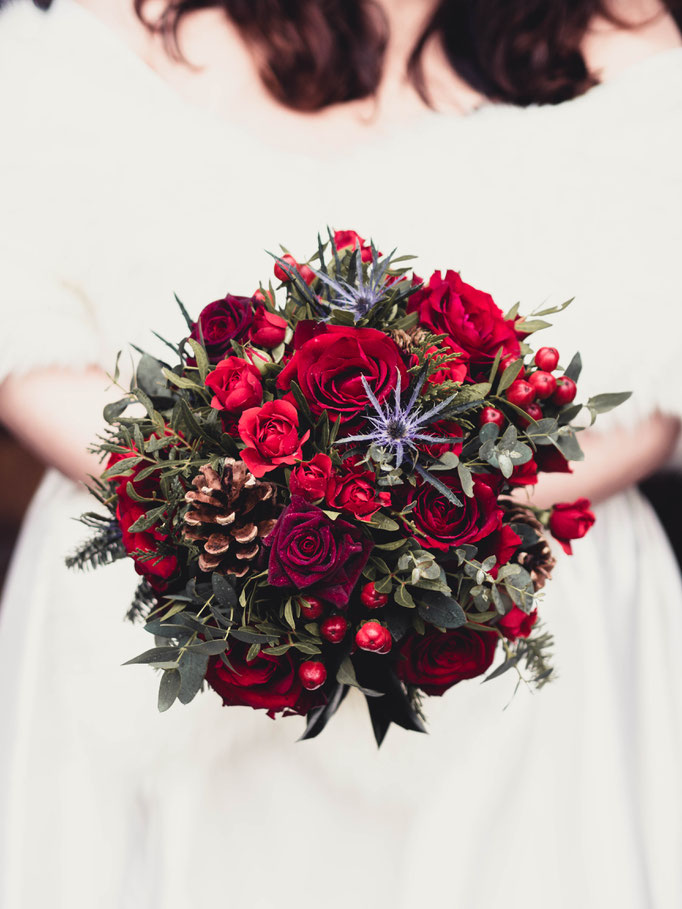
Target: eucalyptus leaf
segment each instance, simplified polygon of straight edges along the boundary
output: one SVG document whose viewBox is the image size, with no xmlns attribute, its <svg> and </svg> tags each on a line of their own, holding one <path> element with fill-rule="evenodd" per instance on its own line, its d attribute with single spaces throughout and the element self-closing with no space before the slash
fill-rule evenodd
<svg viewBox="0 0 682 909">
<path fill-rule="evenodd" d="M 439 628 L 451 629 L 460 627 L 466 623 L 466 616 L 462 608 L 454 598 L 437 592 L 422 592 L 417 607 L 419 616 L 427 622 Z"/>
<path fill-rule="evenodd" d="M 181 683 L 181 677 L 178 669 L 169 669 L 164 671 L 160 681 L 158 697 L 158 708 L 159 712 L 164 712 L 170 708 L 175 701 L 180 691 Z"/>
</svg>

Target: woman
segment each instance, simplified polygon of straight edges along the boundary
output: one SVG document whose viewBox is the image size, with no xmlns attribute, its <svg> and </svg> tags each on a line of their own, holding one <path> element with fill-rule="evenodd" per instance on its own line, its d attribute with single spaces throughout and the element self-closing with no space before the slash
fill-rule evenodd
<svg viewBox="0 0 682 909">
<path fill-rule="evenodd" d="M 671 14 L 657 4 L 622 3 L 618 26 L 598 3 L 305 3 L 137 4 L 151 29 L 121 0 L 57 0 L 45 15 L 20 2 L 0 15 L 0 78 L 14 88 L 0 100 L 3 125 L 1 258 L 3 322 L 0 417 L 54 467 L 31 508 L 7 589 L 0 635 L 2 685 L 2 907 L 177 907 L 223 899 L 235 906 L 403 906 L 434 899 L 456 907 L 672 907 L 680 904 L 680 662 L 673 648 L 682 631 L 682 590 L 665 536 L 633 485 L 669 458 L 679 433 L 679 339 L 674 226 L 680 204 L 681 39 Z M 521 691 L 505 713 L 513 682 L 463 686 L 429 705 L 430 737 L 393 733 L 376 754 L 361 704 L 350 698 L 321 739 L 295 746 L 296 720 L 271 723 L 254 711 L 223 711 L 212 693 L 160 717 L 154 713 L 154 674 L 118 665 L 140 649 L 140 630 L 120 621 L 136 580 L 120 562 L 98 575 L 70 576 L 62 557 L 83 535 L 68 519 L 91 505 L 74 484 L 98 469 L 86 447 L 100 425 L 105 370 L 129 340 L 152 349 L 151 327 L 171 336 L 183 330 L 168 298 L 174 289 L 193 311 L 225 291 L 250 292 L 279 240 L 300 256 L 326 222 L 420 254 L 420 268 L 455 267 L 505 305 L 578 297 L 547 337 L 568 358 L 579 346 L 585 359 L 584 392 L 633 388 L 634 400 L 586 441 L 587 459 L 572 475 L 554 474 L 536 494 L 540 502 L 587 496 L 600 503 L 596 529 L 558 567 L 543 610 L 555 638 L 560 678 L 535 698 Z M 175 23 L 186 65 L 172 52 Z"/>
</svg>

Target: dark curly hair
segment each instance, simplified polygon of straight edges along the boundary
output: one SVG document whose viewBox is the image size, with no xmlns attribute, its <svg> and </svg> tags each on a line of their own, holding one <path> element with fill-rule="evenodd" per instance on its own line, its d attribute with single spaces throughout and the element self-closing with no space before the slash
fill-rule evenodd
<svg viewBox="0 0 682 909">
<path fill-rule="evenodd" d="M 285 106 L 302 111 L 315 111 L 335 103 L 371 96 L 379 84 L 388 34 L 385 18 L 376 0 L 167 0 L 160 16 L 152 21 L 144 15 L 148 0 L 133 0 L 136 12 L 149 28 L 163 36 L 170 52 L 181 58 L 177 31 L 182 20 L 196 10 L 220 7 L 239 30 L 258 63 L 261 78 L 272 95 Z M 440 40 L 451 67 L 475 89 L 490 99 L 521 105 L 556 103 L 578 96 L 597 83 L 597 77 L 587 69 L 581 47 L 590 22 L 597 14 L 625 26 L 612 13 L 608 0 L 441 0 L 409 58 L 408 73 L 423 99 L 428 102 L 428 90 L 422 68 L 423 51 L 431 39 Z M 668 0 L 663 4 L 682 28 L 682 0 Z M 53 0 L 32 0 L 39 7 L 48 8 Z"/>
</svg>

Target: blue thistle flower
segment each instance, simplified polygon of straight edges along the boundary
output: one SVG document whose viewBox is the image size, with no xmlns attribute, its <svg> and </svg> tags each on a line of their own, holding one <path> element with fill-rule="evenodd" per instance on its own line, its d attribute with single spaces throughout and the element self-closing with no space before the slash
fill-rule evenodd
<svg viewBox="0 0 682 909">
<path fill-rule="evenodd" d="M 335 250 L 335 258 L 337 266 L 337 277 L 333 278 L 325 271 L 311 269 L 314 273 L 328 288 L 328 304 L 330 308 L 352 313 L 356 322 L 363 318 L 380 302 L 385 299 L 389 291 L 399 283 L 405 280 L 404 276 L 390 286 L 386 284 L 386 276 L 395 250 L 380 261 L 377 250 L 371 243 L 372 261 L 365 277 L 362 265 L 359 243 L 352 255 L 347 279 L 338 277 L 339 267 L 339 260 Z"/>
</svg>

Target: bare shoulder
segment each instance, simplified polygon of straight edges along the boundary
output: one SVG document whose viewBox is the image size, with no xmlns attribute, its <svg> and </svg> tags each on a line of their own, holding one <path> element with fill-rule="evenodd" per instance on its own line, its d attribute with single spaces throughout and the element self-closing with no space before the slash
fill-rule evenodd
<svg viewBox="0 0 682 909">
<path fill-rule="evenodd" d="M 615 24 L 601 17 L 594 20 L 587 34 L 583 49 L 588 68 L 598 76 L 601 81 L 607 82 L 630 67 L 654 55 L 682 46 L 682 35 L 674 19 L 660 0 L 616 0 L 612 5 L 613 13 L 628 26 Z"/>
</svg>

